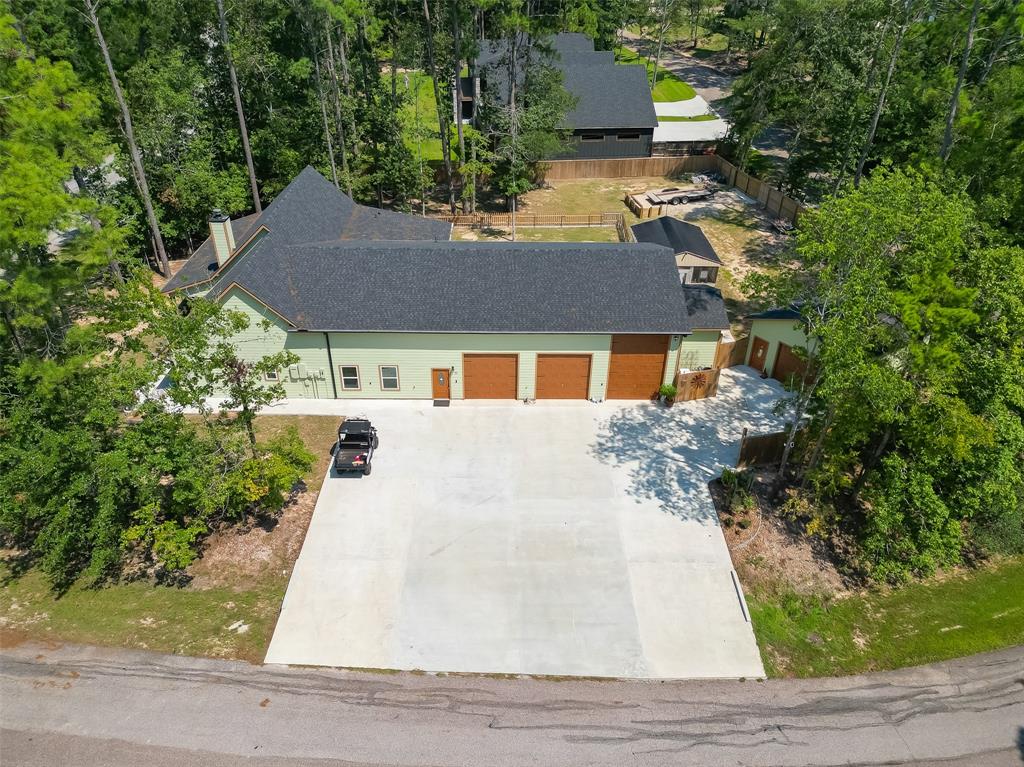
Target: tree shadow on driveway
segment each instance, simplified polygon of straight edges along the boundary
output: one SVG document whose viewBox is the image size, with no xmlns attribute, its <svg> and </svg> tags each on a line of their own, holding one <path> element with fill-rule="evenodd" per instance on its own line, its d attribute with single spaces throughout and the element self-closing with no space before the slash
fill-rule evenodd
<svg viewBox="0 0 1024 767">
<path fill-rule="evenodd" d="M 627 406 L 616 412 L 601 426 L 590 452 L 601 462 L 627 469 L 629 478 L 627 493 L 638 502 L 656 500 L 662 510 L 685 520 L 715 522 L 715 511 L 707 486 L 708 482 L 721 474 L 723 468 L 735 466 L 744 426 L 752 433 L 776 432 L 784 426 L 785 418 L 773 412 L 780 401 L 787 397 L 785 390 L 774 380 L 762 380 L 750 367 L 723 369 L 718 397 L 678 404 L 671 408 L 649 403 Z"/>
</svg>

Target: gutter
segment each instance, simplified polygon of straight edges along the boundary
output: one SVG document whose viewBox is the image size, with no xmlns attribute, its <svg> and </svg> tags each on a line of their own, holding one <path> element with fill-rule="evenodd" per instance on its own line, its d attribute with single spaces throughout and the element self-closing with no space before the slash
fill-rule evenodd
<svg viewBox="0 0 1024 767">
<path fill-rule="evenodd" d="M 328 332 L 324 331 L 323 334 L 325 339 L 328 359 L 331 375 L 332 388 L 334 397 L 334 399 L 338 399 L 338 392 L 335 377 L 335 373 L 329 336 Z"/>
</svg>

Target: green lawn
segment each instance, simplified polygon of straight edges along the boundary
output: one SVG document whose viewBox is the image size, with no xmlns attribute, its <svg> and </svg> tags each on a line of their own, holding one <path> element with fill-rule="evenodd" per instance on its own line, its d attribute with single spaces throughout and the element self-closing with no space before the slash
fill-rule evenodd
<svg viewBox="0 0 1024 767">
<path fill-rule="evenodd" d="M 748 605 L 768 675 L 806 677 L 851 674 L 928 663 L 1024 643 L 1024 558 L 1014 558 L 974 571 L 968 570 L 890 590 L 854 596 L 833 602 L 789 593 L 748 594 Z"/>
<path fill-rule="evenodd" d="M 416 70 L 398 74 L 398 90 L 410 97 L 402 109 L 404 141 L 417 160 L 421 151 L 424 161 L 441 160 L 443 156 L 438 128 L 438 121 L 432 81 L 425 73 Z M 406 75 L 409 81 L 408 90 L 405 84 Z"/>
<path fill-rule="evenodd" d="M 663 116 L 659 115 L 658 118 L 659 122 L 692 122 L 709 121 L 718 119 L 718 116 L 713 114 L 701 114 L 703 115 L 689 116 L 679 116 L 675 115 Z"/>
<path fill-rule="evenodd" d="M 664 68 L 658 67 L 657 80 L 652 91 L 652 97 L 655 102 L 666 102 L 686 100 L 696 97 L 696 92 L 692 87 Z M 653 74 L 654 68 L 653 63 L 648 64 L 645 57 L 625 47 L 618 47 L 615 52 L 616 60 L 623 64 L 646 64 L 649 82 Z"/>
<path fill-rule="evenodd" d="M 197 579 L 189 587 L 157 586 L 147 581 L 116 583 L 97 588 L 78 583 L 60 596 L 54 595 L 42 573 L 34 568 L 13 578 L 10 564 L 0 560 L 0 629 L 14 641 L 25 638 L 138 648 L 179 654 L 231 658 L 261 662 L 273 632 L 293 562 L 305 533 L 306 515 L 285 510 L 274 530 L 266 535 L 259 527 L 248 533 L 229 531 L 225 538 L 227 546 L 199 560 L 187 571 Z M 269 438 L 288 426 L 295 426 L 318 462 L 303 480 L 310 494 L 318 492 L 329 462 L 329 449 L 336 436 L 337 416 L 259 416 L 256 425 L 260 438 Z M 310 510 L 316 496 L 308 496 L 301 502 Z"/>
</svg>

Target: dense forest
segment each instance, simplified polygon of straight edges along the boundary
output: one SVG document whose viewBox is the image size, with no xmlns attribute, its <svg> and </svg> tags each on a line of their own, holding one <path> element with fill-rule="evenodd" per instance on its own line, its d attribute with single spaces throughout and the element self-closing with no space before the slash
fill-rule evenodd
<svg viewBox="0 0 1024 767">
<path fill-rule="evenodd" d="M 816 344 L 802 352 L 815 372 L 792 392 L 803 435 L 778 471 L 792 491 L 791 508 L 821 529 L 855 537 L 857 567 L 877 580 L 896 581 L 993 552 L 1024 552 L 1024 66 L 1024 7 L 1009 0 L 730 0 L 726 2 L 609 0 L 10 0 L 0 32 L 0 535 L 61 586 L 85 574 L 98 581 L 118 574 L 129 559 L 168 574 L 187 566 L 212 525 L 275 510 L 311 459 L 293 434 L 265 443 L 257 441 L 252 418 L 282 391 L 260 384 L 263 372 L 289 363 L 285 355 L 246 364 L 229 343 L 245 320 L 199 301 L 186 317 L 153 286 L 152 271 L 168 275 L 171 260 L 187 256 L 204 239 L 209 212 L 256 213 L 308 163 L 363 203 L 402 209 L 472 210 L 484 194 L 511 201 L 534 185 L 536 165 L 562 141 L 560 123 L 572 101 L 542 54 L 545 35 L 564 30 L 585 32 L 606 50 L 640 34 L 656 75 L 667 45 L 692 46 L 706 33 L 726 40 L 724 55 L 740 74 L 726 107 L 733 129 L 718 151 L 810 203 L 790 252 L 800 269 L 753 277 L 743 289 L 765 305 L 795 301 Z M 452 120 L 463 70 L 486 39 L 505 41 L 510 102 L 485 105 L 475 128 Z M 440 160 L 428 163 L 420 151 L 419 80 L 424 73 Z M 144 394 L 169 369 L 175 373 L 174 404 L 196 408 L 198 421 Z M 771 162 L 753 148 L 764 131 L 781 131 L 787 148 L 782 161 Z M 226 391 L 240 418 L 225 418 L 204 408 L 213 390 Z"/>
</svg>

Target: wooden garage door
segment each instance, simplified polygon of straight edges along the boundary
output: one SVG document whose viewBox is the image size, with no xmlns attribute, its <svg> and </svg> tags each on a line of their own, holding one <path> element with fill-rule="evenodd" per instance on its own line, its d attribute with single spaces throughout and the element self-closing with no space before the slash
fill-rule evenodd
<svg viewBox="0 0 1024 767">
<path fill-rule="evenodd" d="M 464 364 L 464 397 L 468 399 L 517 399 L 517 376 L 518 354 L 465 354 L 463 358 Z"/>
<path fill-rule="evenodd" d="M 647 399 L 653 396 L 661 385 L 669 342 L 669 335 L 615 335 L 612 337 L 609 376 L 606 398 L 611 399 Z"/>
<path fill-rule="evenodd" d="M 773 368 L 772 377 L 784 383 L 789 383 L 789 378 L 794 377 L 794 381 L 798 381 L 806 374 L 806 364 L 794 353 L 789 345 L 780 342 L 778 350 L 775 364 Z"/>
<path fill-rule="evenodd" d="M 591 363 L 591 355 L 546 355 L 542 354 L 537 357 L 536 388 L 536 399 L 587 399 L 589 394 L 589 383 Z"/>
</svg>

